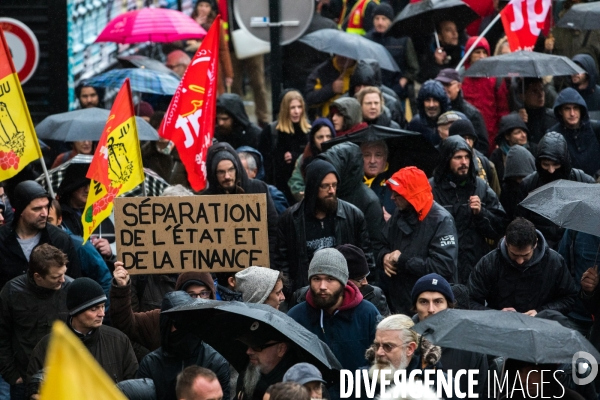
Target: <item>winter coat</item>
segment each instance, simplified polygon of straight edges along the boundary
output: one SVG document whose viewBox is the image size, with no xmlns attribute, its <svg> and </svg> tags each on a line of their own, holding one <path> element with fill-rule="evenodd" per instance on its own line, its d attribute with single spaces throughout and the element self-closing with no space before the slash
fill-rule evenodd
<svg viewBox="0 0 600 400">
<path fill-rule="evenodd" d="M 525 110 L 528 116 L 528 120 L 526 124 L 529 130 L 528 141 L 529 143 L 538 144 L 542 138 L 557 122 L 553 110 L 543 107 L 535 109 L 524 107 Z"/>
<path fill-rule="evenodd" d="M 217 376 L 222 388 L 224 399 L 230 399 L 230 374 L 229 363 L 218 352 L 191 333 L 187 333 L 186 347 L 185 351 L 171 345 L 170 341 L 173 322 L 170 315 L 160 313 L 160 327 L 161 347 L 144 357 L 135 378 L 149 378 L 153 380 L 155 385 L 158 399 L 176 399 L 175 392 L 176 376 L 189 365 L 197 365 L 212 370 Z M 184 292 L 179 291 L 166 294 L 161 311 L 165 311 L 190 302 L 191 298 Z"/>
<path fill-rule="evenodd" d="M 462 92 L 466 101 L 477 107 L 484 119 L 488 134 L 489 143 L 493 143 L 498 131 L 498 125 L 501 117 L 509 113 L 508 94 L 508 88 L 502 78 L 490 77 L 492 78 L 482 78 L 464 77 L 462 84 Z M 489 56 L 491 53 L 488 41 L 484 38 L 477 44 L 477 48 L 484 48 Z M 472 37 L 468 39 L 465 51 L 472 47 L 477 37 Z M 465 70 L 469 70 L 470 65 L 469 59 L 465 63 Z"/>
<path fill-rule="evenodd" d="M 477 310 L 494 309 L 499 310 L 510 307 L 521 313 L 531 310 L 555 310 L 565 314 L 569 313 L 575 304 L 575 299 L 578 293 L 573 279 L 562 257 L 555 251 L 549 248 L 541 232 L 537 231 L 537 245 L 531 259 L 523 265 L 519 266 L 510 260 L 507 251 L 506 239 L 502 239 L 497 249 L 489 253 L 480 260 L 471 274 L 469 281 L 470 308 Z"/>
<path fill-rule="evenodd" d="M 515 179 L 521 179 L 536 171 L 534 156 L 524 147 L 519 145 L 511 146 L 506 157 L 506 166 L 504 170 L 504 176 L 501 194 L 499 199 L 507 215 L 507 221 L 512 221 L 517 211 L 517 206 L 522 197 L 519 182 Z"/>
<path fill-rule="evenodd" d="M 448 63 L 440 65 L 436 63 L 434 54 L 437 47 L 436 41 L 432 35 L 428 37 L 420 36 L 422 37 L 414 36 L 413 38 L 420 66 L 420 71 L 417 81 L 422 82 L 436 78 L 442 69 L 449 68 L 456 68 L 458 64 L 463 57 L 465 50 L 466 36 L 459 32 L 459 41 L 458 45 L 449 45 L 441 44 L 449 59 Z M 434 29 L 433 22 L 430 28 Z"/>
<path fill-rule="evenodd" d="M 411 292 L 414 285 L 419 278 L 430 273 L 438 273 L 450 282 L 456 282 L 458 278 L 457 269 L 458 248 L 457 243 L 458 234 L 451 214 L 434 201 L 431 208 L 422 221 L 418 219 L 417 214 L 413 209 L 407 210 L 396 210 L 385 226 L 383 231 L 384 245 L 377 258 L 378 269 L 383 270 L 383 257 L 395 250 L 399 250 L 401 255 L 397 263 L 397 274 L 389 278 L 383 274 L 379 274 L 383 279 L 387 280 L 389 289 L 388 300 L 392 313 L 402 313 L 410 315 L 411 301 Z"/>
<path fill-rule="evenodd" d="M 317 157 L 326 161 L 332 164 L 340 177 L 336 194 L 340 200 L 341 199 L 355 206 L 363 212 L 368 231 L 373 254 L 377 254 L 381 247 L 383 239 L 381 233 L 385 222 L 383 218 L 383 212 L 375 193 L 362 183 L 364 175 L 364 165 L 361 151 L 359 146 L 353 143 L 346 142 L 334 146 Z"/>
<path fill-rule="evenodd" d="M 174 291 L 177 279 L 179 274 L 151 274 L 131 275 L 131 307 L 134 312 L 142 312 L 149 311 L 160 308 L 165 294 Z"/>
<path fill-rule="evenodd" d="M 505 165 L 509 165 L 505 161 L 508 153 L 513 146 L 510 146 L 505 136 L 510 134 L 513 130 L 518 128 L 524 131 L 527 135 L 528 141 L 525 145 L 521 145 L 521 147 L 528 150 L 531 154 L 532 160 L 537 146 L 534 144 L 529 142 L 530 134 L 528 127 L 517 113 L 512 113 L 501 118 L 499 126 L 498 134 L 495 139 L 495 143 L 498 147 L 491 154 L 490 159 L 494 164 L 498 173 L 498 176 L 501 181 L 504 179 L 504 175 Z"/>
<path fill-rule="evenodd" d="M 141 378 L 143 379 L 131 379 L 119 382 L 116 387 L 125 395 L 127 399 L 132 400 L 157 400 L 156 395 L 154 383 L 151 379 Z"/>
<path fill-rule="evenodd" d="M 477 140 L 474 145 L 475 149 L 479 151 L 485 155 L 489 154 L 490 142 L 489 144 L 488 131 L 484 119 L 480 111 L 470 103 L 465 100 L 463 94 L 462 89 L 455 100 L 451 101 L 451 109 L 454 111 L 462 112 L 471 122 L 477 135 Z"/>
<path fill-rule="evenodd" d="M 60 202 L 62 214 L 62 226 L 67 228 L 76 235 L 81 237 L 83 236 L 82 211 L 84 210 L 78 210 L 72 207 L 64 201 Z M 114 242 L 114 238 L 109 235 L 115 235 L 115 228 L 114 224 L 110 218 L 107 218 L 102 221 L 93 233 L 94 234 L 98 234 L 101 232 L 108 235 L 109 242 Z"/>
<path fill-rule="evenodd" d="M 378 198 L 381 206 L 383 206 L 388 213 L 391 214 L 396 210 L 396 206 L 394 202 L 391 198 L 391 192 L 387 184 L 387 180 L 390 178 L 394 171 L 391 171 L 388 164 L 383 172 L 378 175 L 372 179 L 370 179 L 365 176 L 363 178 L 364 183 L 373 191 Z"/>
<path fill-rule="evenodd" d="M 218 164 L 221 160 L 228 159 L 232 161 L 236 170 L 236 185 L 235 193 L 229 194 L 257 194 L 262 193 L 266 194 L 269 247 L 270 259 L 272 263 L 276 244 L 278 215 L 268 189 L 266 183 L 255 179 L 249 179 L 236 152 L 232 146 L 227 143 L 218 143 L 211 146 L 208 151 L 206 164 L 208 172 L 207 178 L 209 185 L 207 189 L 201 193 L 204 195 L 209 195 L 226 194 L 224 190 L 219 186 L 216 174 L 216 169 Z"/>
<path fill-rule="evenodd" d="M 343 124 L 342 129 L 336 132 L 336 136 L 343 136 L 345 135 L 367 127 L 367 123 L 363 123 L 362 110 L 360 103 L 355 98 L 347 97 L 342 97 L 337 99 L 331 103 L 330 109 L 336 108 L 343 117 Z"/>
<path fill-rule="evenodd" d="M 595 183 L 594 179 L 579 169 L 572 168 L 566 140 L 561 134 L 554 132 L 550 132 L 544 136 L 538 145 L 536 161 L 536 171 L 524 178 L 520 185 L 521 195 L 518 203 L 527 197 L 530 192 L 546 184 L 558 179 L 564 179 L 587 183 Z M 556 249 L 564 233 L 564 230 L 545 218 L 520 206 L 517 210 L 517 216 L 521 216 L 531 221 L 542 233 L 550 248 Z M 558 169 L 552 174 L 547 173 L 541 166 L 541 158 L 551 159 L 561 164 L 561 168 Z"/>
<path fill-rule="evenodd" d="M 368 284 L 362 286 L 359 288 L 364 300 L 368 301 L 374 305 L 382 316 L 386 317 L 391 314 L 387 302 L 386 297 L 381 288 Z M 309 286 L 306 286 L 295 291 L 289 301 L 289 305 L 290 309 L 296 305 L 305 301 Z"/>
<path fill-rule="evenodd" d="M 577 54 L 571 59 L 576 63 L 582 67 L 586 71 L 588 79 L 588 86 L 584 89 L 581 90 L 574 86 L 574 87 L 583 98 L 587 107 L 587 111 L 600 111 L 600 87 L 598 84 L 598 70 L 596 66 L 596 63 L 590 55 L 586 54 Z"/>
<path fill-rule="evenodd" d="M 469 275 L 476 264 L 490 249 L 486 239 L 497 240 L 502 237 L 506 224 L 506 215 L 496 195 L 482 179 L 477 177 L 473 161 L 473 154 L 469 146 L 462 137 L 452 136 L 444 141 L 440 147 L 441 157 L 441 163 L 434 172 L 434 176 L 430 181 L 435 201 L 444 208 L 453 216 L 458 234 L 458 245 L 459 249 L 458 264 L 459 279 L 457 283 L 467 284 Z M 462 150 L 470 154 L 471 160 L 468 173 L 464 180 L 459 180 L 450 170 L 449 164 L 454 154 Z M 481 210 L 479 214 L 473 214 L 469 205 L 470 196 L 479 196 L 481 203 Z"/>
<path fill-rule="evenodd" d="M 363 119 L 369 125 L 377 125 L 391 128 L 396 129 L 400 129 L 400 125 L 396 122 L 391 119 L 391 114 L 390 109 L 383 105 L 381 114 L 376 118 L 372 120 Z"/>
<path fill-rule="evenodd" d="M 552 54 L 561 55 L 571 59 L 578 54 L 589 54 L 597 63 L 600 58 L 600 30 L 595 30 L 585 31 L 574 29 L 557 27 L 555 26 L 551 31 L 554 38 L 554 46 Z"/>
<path fill-rule="evenodd" d="M 86 348 L 111 379 L 116 383 L 129 379 L 133 379 L 138 368 L 138 364 L 130 341 L 125 334 L 118 330 L 109 326 L 103 325 L 84 336 L 74 331 L 69 321 L 68 325 L 72 333 L 76 335 L 83 343 Z M 29 362 L 27 370 L 27 382 L 29 382 L 30 378 L 44 368 L 46 356 L 51 336 L 49 333 L 38 343 L 34 349 Z M 32 389 L 28 384 L 28 391 Z"/>
<path fill-rule="evenodd" d="M 331 103 L 341 96 L 333 91 L 333 82 L 342 76 L 344 82 L 343 89 L 344 94 L 350 89 L 350 80 L 355 68 L 354 66 L 344 70 L 336 64 L 333 57 L 316 67 L 308 77 L 304 91 L 307 108 L 312 108 L 311 115 L 326 117 L 329 115 Z"/>
<path fill-rule="evenodd" d="M 441 83 L 433 80 L 429 80 L 422 85 L 417 98 L 418 113 L 408 124 L 407 129 L 411 131 L 419 132 L 431 143 L 435 146 L 439 144 L 442 141 L 437 132 L 437 118 L 450 109 L 450 101 Z M 440 104 L 440 114 L 433 119 L 426 117 L 424 102 L 428 98 L 435 98 Z"/>
<path fill-rule="evenodd" d="M 51 331 L 52 325 L 55 320 L 67 321 L 68 315 L 66 304 L 66 296 L 70 285 L 73 280 L 67 276 L 60 290 L 47 289 L 36 285 L 33 280 L 25 274 L 17 277 L 6 283 L 0 292 L 0 374 L 7 383 L 14 385 L 19 377 L 26 378 L 29 359 L 35 347 L 40 340 Z"/>
<path fill-rule="evenodd" d="M 242 98 L 236 94 L 224 93 L 217 98 L 217 110 L 224 111 L 233 118 L 233 131 L 227 135 L 222 135 L 216 130 L 213 137 L 219 142 L 225 142 L 230 144 L 234 149 L 244 145 L 256 148 L 258 148 L 261 133 L 261 129 L 251 122 L 245 110 Z"/>
<path fill-rule="evenodd" d="M 365 365 L 366 361 L 364 357 L 365 351 L 374 341 L 376 326 L 380 318 L 380 314 L 372 303 L 363 300 L 363 296 L 355 285 L 349 281 L 345 287 L 343 303 L 334 313 L 330 314 L 316 306 L 310 291 L 306 294 L 306 301 L 299 304 L 289 310 L 288 315 L 301 325 L 316 335 L 328 345 L 344 369 L 349 369 L 353 371 Z"/>
<path fill-rule="evenodd" d="M 342 183 L 334 167 L 330 163 L 316 158 L 307 168 L 306 187 L 305 197 L 302 201 L 289 208 L 281 217 L 279 222 L 277 246 L 274 268 L 283 272 L 291 281 L 290 294 L 298 288 L 308 285 L 308 269 L 310 261 L 307 251 L 305 224 L 306 216 L 314 216 L 319 187 L 324 177 L 330 173 L 334 173 L 338 178 L 338 182 Z M 360 248 L 364 251 L 370 269 L 373 270 L 375 263 L 365 219 L 363 212 L 353 205 L 343 200 L 338 199 L 338 205 L 334 221 L 335 245 L 352 244 Z"/>
<path fill-rule="evenodd" d="M 586 103 L 581 95 L 574 88 L 567 88 L 560 92 L 554 106 L 554 114 L 559 122 L 548 130 L 561 133 L 565 137 L 570 155 L 571 162 L 573 167 L 583 170 L 587 175 L 594 176 L 600 169 L 600 122 L 590 120 Z M 574 129 L 567 127 L 561 113 L 561 108 L 567 104 L 577 104 L 580 108 L 581 114 L 579 127 Z"/>
<path fill-rule="evenodd" d="M 15 223 L 11 225 L 7 224 L 0 226 L 0 289 L 10 280 L 27 272 L 28 266 L 28 262 L 17 239 L 17 235 L 14 229 Z M 66 274 L 72 278 L 77 278 L 81 276 L 81 270 L 80 261 L 76 251 L 75 247 L 68 234 L 59 228 L 47 223 L 45 228 L 41 230 L 41 236 L 37 246 L 47 243 L 57 248 L 67 255 L 68 261 Z"/>
</svg>

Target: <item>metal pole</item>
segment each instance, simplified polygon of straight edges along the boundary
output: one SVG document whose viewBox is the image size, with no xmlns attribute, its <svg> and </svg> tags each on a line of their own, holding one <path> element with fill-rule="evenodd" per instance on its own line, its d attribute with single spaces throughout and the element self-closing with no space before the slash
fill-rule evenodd
<svg viewBox="0 0 600 400">
<path fill-rule="evenodd" d="M 54 200 L 56 198 L 55 194 L 53 190 L 48 171 L 43 157 L 39 157 L 41 158 L 39 159 L 43 169 L 45 175 L 45 179 L 48 186 L 48 191 L 50 195 Z"/>
<path fill-rule="evenodd" d="M 501 13 L 498 13 L 498 14 L 482 32 L 477 38 L 476 40 L 466 53 L 459 63 L 455 69 L 457 71 L 461 70 L 460 69 L 468 58 L 470 57 L 471 53 L 475 50 L 476 46 L 480 41 L 489 31 L 493 26 L 501 17 Z M 491 53 L 490 55 L 487 56 L 491 56 Z"/>
<path fill-rule="evenodd" d="M 272 97 L 272 102 L 273 120 L 276 120 L 276 111 L 279 107 L 279 100 L 282 88 L 282 52 L 280 42 L 281 33 L 280 18 L 280 0 L 269 0 L 270 20 L 270 43 L 271 47 L 270 58 Z"/>
</svg>

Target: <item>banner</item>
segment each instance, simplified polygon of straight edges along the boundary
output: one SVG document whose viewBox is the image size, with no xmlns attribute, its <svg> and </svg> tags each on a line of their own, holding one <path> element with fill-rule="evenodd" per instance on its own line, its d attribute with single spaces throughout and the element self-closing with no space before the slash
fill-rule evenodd
<svg viewBox="0 0 600 400">
<path fill-rule="evenodd" d="M 166 197 L 138 197 L 116 198 L 115 203 L 115 228 L 118 254 L 129 274 L 168 274 L 189 271 L 212 272 L 236 272 L 252 265 L 269 267 L 269 252 L 266 195 L 261 194 L 238 195 Z"/>
<path fill-rule="evenodd" d="M 212 143 L 216 121 L 216 106 L 219 51 L 220 17 L 217 16 L 193 59 L 184 74 L 177 90 L 173 97 L 159 130 L 159 135 L 174 142 L 187 173 L 190 186 L 196 191 L 201 191 L 206 187 L 207 179 L 207 169 L 205 164 L 208 149 Z"/>
<path fill-rule="evenodd" d="M 42 158 L 40 147 L 22 90 L 10 51 L 1 28 L 0 29 L 0 182 L 14 176 L 33 161 Z"/>
<path fill-rule="evenodd" d="M 144 175 L 142 161 L 129 80 L 126 79 L 114 102 L 108 119 L 101 137 L 98 143 L 93 159 L 86 176 L 91 179 L 89 192 L 82 218 L 84 242 L 88 239 L 102 221 L 112 213 L 113 201 L 116 197 L 133 189 L 144 181 Z"/>
<path fill-rule="evenodd" d="M 512 0 L 500 13 L 504 29 L 512 52 L 523 50 L 532 51 L 538 38 L 545 24 L 546 18 L 551 6 L 552 0 Z"/>
</svg>

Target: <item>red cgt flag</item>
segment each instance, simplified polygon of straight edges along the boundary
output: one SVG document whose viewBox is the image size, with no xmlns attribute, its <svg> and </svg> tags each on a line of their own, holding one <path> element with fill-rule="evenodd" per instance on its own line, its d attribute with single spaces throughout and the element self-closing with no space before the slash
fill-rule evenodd
<svg viewBox="0 0 600 400">
<path fill-rule="evenodd" d="M 194 191 L 202 191 L 206 186 L 207 179 L 206 158 L 208 149 L 212 143 L 215 127 L 218 67 L 220 16 L 217 16 L 193 59 L 184 74 L 177 90 L 173 97 L 159 130 L 161 136 L 174 142 L 188 175 L 188 180 Z"/>
<path fill-rule="evenodd" d="M 547 15 L 551 6 L 552 0 L 512 0 L 500 13 L 505 32 L 507 36 L 511 51 L 527 50 L 532 52 L 539 35 L 545 24 Z"/>
</svg>

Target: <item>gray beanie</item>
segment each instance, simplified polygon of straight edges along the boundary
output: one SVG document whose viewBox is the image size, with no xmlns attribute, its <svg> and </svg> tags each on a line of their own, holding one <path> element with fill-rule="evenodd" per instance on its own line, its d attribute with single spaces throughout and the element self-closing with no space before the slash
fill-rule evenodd
<svg viewBox="0 0 600 400">
<path fill-rule="evenodd" d="M 345 286 L 347 283 L 349 277 L 349 273 L 346 259 L 341 252 L 333 248 L 325 248 L 315 252 L 309 266 L 308 275 L 309 282 L 312 276 L 322 274 L 331 276 L 341 282 Z"/>
<path fill-rule="evenodd" d="M 245 302 L 263 304 L 273 290 L 277 282 L 280 273 L 279 271 L 263 267 L 252 266 L 235 274 L 236 290 L 242 293 L 244 303 Z"/>
</svg>

